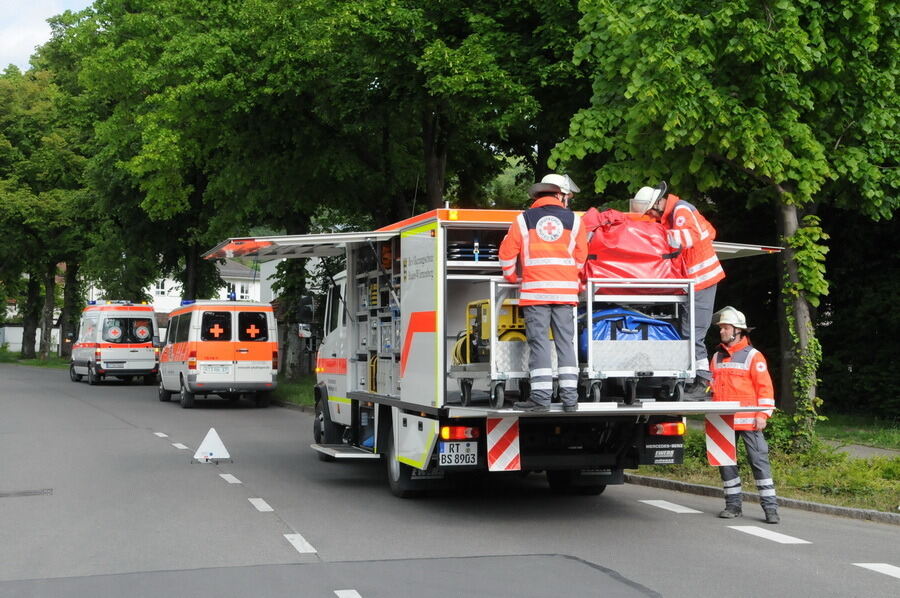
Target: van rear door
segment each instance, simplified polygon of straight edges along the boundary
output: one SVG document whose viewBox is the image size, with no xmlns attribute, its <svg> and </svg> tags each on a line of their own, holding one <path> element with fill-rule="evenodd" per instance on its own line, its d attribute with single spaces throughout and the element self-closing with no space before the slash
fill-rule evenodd
<svg viewBox="0 0 900 598">
<path fill-rule="evenodd" d="M 101 322 L 101 352 L 102 368 L 114 376 L 117 370 L 133 373 L 138 372 L 150 372 L 156 370 L 156 354 L 152 342 L 154 327 L 153 318 L 143 315 L 114 313 L 104 317 Z"/>
<path fill-rule="evenodd" d="M 269 327 L 268 311 L 241 310 L 236 313 L 235 374 L 235 382 L 240 383 L 271 383 L 273 379 L 273 352 L 276 346 L 275 331 Z"/>
<path fill-rule="evenodd" d="M 200 328 L 199 341 L 197 345 L 197 384 L 231 384 L 234 380 L 235 343 L 233 343 L 233 332 L 232 311 L 203 310 L 200 316 Z"/>
</svg>

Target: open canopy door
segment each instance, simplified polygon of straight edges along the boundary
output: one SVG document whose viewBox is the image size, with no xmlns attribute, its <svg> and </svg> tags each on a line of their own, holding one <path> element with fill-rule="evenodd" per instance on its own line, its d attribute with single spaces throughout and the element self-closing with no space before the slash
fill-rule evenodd
<svg viewBox="0 0 900 598">
<path fill-rule="evenodd" d="M 755 245 L 721 242 L 713 242 L 713 246 L 720 261 L 724 260 L 761 255 L 778 253 L 782 251 L 783 247 Z"/>
<path fill-rule="evenodd" d="M 399 235 L 399 231 L 382 231 L 377 232 L 355 232 L 244 238 L 232 238 L 222 242 L 204 254 L 203 259 L 219 259 L 249 256 L 255 257 L 260 261 L 267 261 L 279 259 L 304 258 L 344 255 L 348 244 L 366 243 L 386 240 Z"/>
</svg>

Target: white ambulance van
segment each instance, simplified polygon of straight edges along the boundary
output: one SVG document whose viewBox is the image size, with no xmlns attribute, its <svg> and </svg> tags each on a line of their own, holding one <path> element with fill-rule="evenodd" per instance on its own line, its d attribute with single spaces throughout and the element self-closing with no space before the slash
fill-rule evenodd
<svg viewBox="0 0 900 598">
<path fill-rule="evenodd" d="M 200 301 L 186 301 L 170 314 L 166 337 L 160 356 L 159 401 L 169 401 L 173 393 L 178 393 L 182 408 L 193 408 L 195 395 L 216 395 L 236 402 L 243 394 L 252 394 L 258 407 L 264 407 L 269 404 L 271 393 L 277 386 L 278 357 L 277 328 L 272 306 L 266 303 L 204 300 Z"/>
<path fill-rule="evenodd" d="M 158 332 L 153 306 L 122 301 L 90 302 L 82 312 L 77 337 L 73 344 L 70 365 L 70 380 L 77 382 L 86 377 L 89 384 L 94 385 L 105 378 L 114 377 L 130 382 L 133 378 L 140 377 L 147 385 L 155 382 L 158 370 Z"/>
</svg>

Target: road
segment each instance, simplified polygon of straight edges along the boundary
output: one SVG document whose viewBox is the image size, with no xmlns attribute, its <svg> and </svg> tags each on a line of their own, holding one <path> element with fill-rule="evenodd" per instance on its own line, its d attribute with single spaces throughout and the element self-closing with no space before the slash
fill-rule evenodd
<svg viewBox="0 0 900 598">
<path fill-rule="evenodd" d="M 310 448 L 312 423 L 310 414 L 281 408 L 255 409 L 251 404 L 199 399 L 193 411 L 157 401 L 155 387 L 110 383 L 96 387 L 71 382 L 63 371 L 0 364 L 0 596 L 296 596 L 358 598 L 410 596 L 667 596 L 900 596 L 900 527 L 783 508 L 780 526 L 765 526 L 758 505 L 745 505 L 745 517 L 734 522 L 715 518 L 722 500 L 630 485 L 612 486 L 600 497 L 551 495 L 541 474 L 493 479 L 485 485 L 412 500 L 395 499 L 388 491 L 380 463 L 322 463 Z M 191 458 L 210 428 L 216 428 L 234 463 L 196 464 Z"/>
</svg>

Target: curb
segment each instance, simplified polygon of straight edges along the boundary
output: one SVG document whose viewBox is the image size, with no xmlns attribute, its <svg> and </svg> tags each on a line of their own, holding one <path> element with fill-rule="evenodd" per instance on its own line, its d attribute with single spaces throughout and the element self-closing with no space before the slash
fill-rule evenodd
<svg viewBox="0 0 900 598">
<path fill-rule="evenodd" d="M 843 507 L 781 497 L 777 499 L 780 506 L 804 510 L 812 512 L 895 525 L 900 525 L 900 514 L 896 514 L 872 510 Z M 720 488 L 672 480 L 625 473 L 625 482 L 633 484 L 706 496 L 722 498 L 722 489 Z M 743 492 L 743 499 L 758 501 L 759 495 L 755 493 Z"/>
</svg>

